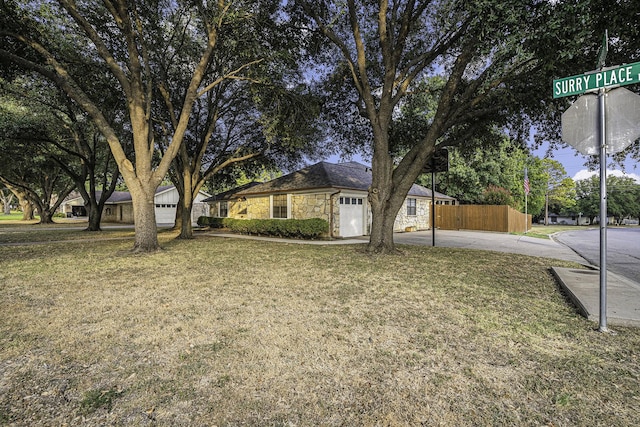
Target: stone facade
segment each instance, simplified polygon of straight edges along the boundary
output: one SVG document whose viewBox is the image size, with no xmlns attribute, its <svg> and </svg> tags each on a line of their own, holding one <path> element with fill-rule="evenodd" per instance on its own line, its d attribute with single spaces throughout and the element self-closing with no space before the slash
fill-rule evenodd
<svg viewBox="0 0 640 427">
<path fill-rule="evenodd" d="M 288 217 L 292 219 L 298 219 L 321 218 L 330 221 L 330 211 L 329 194 L 325 193 L 319 193 L 317 194 L 299 194 L 290 196 L 290 210 Z M 227 202 L 228 210 L 228 217 L 242 219 L 267 219 L 271 218 L 270 208 L 271 204 L 269 195 L 261 197 L 250 197 L 245 200 L 231 200 Z M 218 216 L 221 202 L 211 205 L 210 215 L 214 216 Z"/>
<path fill-rule="evenodd" d="M 330 192 L 320 192 L 322 193 L 288 194 L 288 207 L 289 205 L 288 218 L 296 219 L 322 218 L 329 222 L 332 229 L 332 236 L 340 236 L 340 208 L 339 199 L 342 193 L 336 194 L 332 197 Z M 228 217 L 240 219 L 271 219 L 271 200 L 269 196 L 250 197 L 226 201 L 228 208 Z M 420 230 L 430 229 L 430 209 L 431 201 L 424 198 L 414 198 L 416 202 L 416 215 L 408 215 L 406 202 L 404 203 L 397 216 L 394 226 L 394 231 Z M 211 216 L 218 216 L 220 202 L 211 205 Z M 365 223 L 365 230 L 369 230 L 370 225 Z M 365 197 L 366 204 L 366 193 L 358 196 Z M 369 213 L 368 223 L 371 219 Z"/>
<path fill-rule="evenodd" d="M 247 207 L 248 214 L 247 219 L 268 219 L 271 217 L 270 210 L 270 196 L 264 196 L 262 197 L 252 197 L 248 198 L 245 202 Z"/>
<path fill-rule="evenodd" d="M 103 210 L 102 219 L 101 217 L 102 222 L 134 223 L 133 203 L 119 203 L 117 204 L 106 204 Z"/>
<path fill-rule="evenodd" d="M 321 193 L 317 194 L 300 194 L 291 196 L 291 209 L 290 218 L 297 219 L 301 219 L 320 218 L 330 222 L 330 213 L 329 194 L 325 193 Z"/>
<path fill-rule="evenodd" d="M 398 232 L 410 230 L 425 230 L 430 228 L 430 207 L 431 203 L 430 200 L 422 198 L 414 198 L 416 201 L 416 215 L 407 215 L 407 200 L 400 209 L 394 223 L 394 231 Z"/>
</svg>

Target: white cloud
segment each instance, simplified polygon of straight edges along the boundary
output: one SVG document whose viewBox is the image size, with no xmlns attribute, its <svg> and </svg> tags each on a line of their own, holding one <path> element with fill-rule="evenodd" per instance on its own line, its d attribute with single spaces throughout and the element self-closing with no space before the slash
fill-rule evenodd
<svg viewBox="0 0 640 427">
<path fill-rule="evenodd" d="M 623 177 L 623 176 L 635 179 L 636 182 L 640 184 L 640 175 L 633 173 L 626 173 L 626 174 L 619 170 L 607 170 L 607 176 L 614 176 Z M 573 176 L 573 180 L 576 181 L 587 179 L 594 175 L 599 176 L 599 171 L 589 171 L 584 169 L 579 171 Z"/>
</svg>

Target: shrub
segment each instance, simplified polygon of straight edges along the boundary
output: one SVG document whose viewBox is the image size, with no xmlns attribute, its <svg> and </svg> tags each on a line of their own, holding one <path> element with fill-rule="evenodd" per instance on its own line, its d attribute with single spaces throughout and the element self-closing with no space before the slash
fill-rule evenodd
<svg viewBox="0 0 640 427">
<path fill-rule="evenodd" d="M 236 233 L 254 235 L 262 235 L 293 238 L 310 239 L 314 239 L 327 234 L 329 230 L 329 225 L 327 221 L 319 218 L 305 219 L 258 219 L 250 220 L 227 218 L 219 218 L 202 216 L 198 218 L 198 225 L 213 228 L 224 228 Z"/>
<path fill-rule="evenodd" d="M 493 185 L 489 185 L 483 194 L 483 203 L 489 205 L 505 205 L 514 206 L 514 200 L 511 194 L 508 189 Z"/>
<path fill-rule="evenodd" d="M 211 228 L 223 228 L 223 221 L 225 218 L 212 217 L 204 216 L 200 216 L 197 221 L 197 224 L 202 227 L 207 226 Z"/>
</svg>

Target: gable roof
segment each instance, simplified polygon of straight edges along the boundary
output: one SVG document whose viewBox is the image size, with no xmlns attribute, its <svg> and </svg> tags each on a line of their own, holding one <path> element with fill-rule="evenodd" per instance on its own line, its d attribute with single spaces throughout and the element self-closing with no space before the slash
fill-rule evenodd
<svg viewBox="0 0 640 427">
<path fill-rule="evenodd" d="M 114 191 L 111 195 L 107 200 L 106 203 L 110 204 L 131 202 L 132 198 L 130 192 L 124 191 Z M 156 196 L 160 194 L 171 190 L 176 187 L 172 185 L 167 185 L 165 186 L 159 186 L 156 190 L 155 194 Z M 78 196 L 71 198 L 67 199 L 66 202 L 67 203 L 77 200 L 77 199 L 82 200 L 82 196 Z M 97 199 L 101 198 L 102 190 L 96 190 L 95 194 Z M 206 196 L 210 196 L 206 193 L 200 190 L 200 193 Z"/>
<path fill-rule="evenodd" d="M 264 183 L 259 183 L 246 188 L 240 187 L 214 196 L 204 201 L 227 200 L 238 197 L 253 195 L 258 195 L 298 191 L 325 189 L 367 191 L 372 182 L 371 168 L 357 162 L 349 162 L 336 164 L 325 162 L 320 162 Z M 420 185 L 414 184 L 407 195 L 421 197 L 431 197 L 431 190 Z M 440 199 L 448 199 L 453 200 L 453 198 L 437 192 L 434 194 Z"/>
<path fill-rule="evenodd" d="M 228 200 L 234 198 L 239 192 L 261 184 L 260 182 L 253 181 L 248 183 L 220 193 L 218 193 L 213 196 L 207 198 L 202 201 L 204 202 L 212 202 L 220 200 Z"/>
</svg>

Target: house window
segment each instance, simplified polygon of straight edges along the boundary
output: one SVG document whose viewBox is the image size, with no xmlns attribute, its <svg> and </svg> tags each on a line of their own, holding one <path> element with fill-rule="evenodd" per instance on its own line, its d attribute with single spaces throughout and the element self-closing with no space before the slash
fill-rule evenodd
<svg viewBox="0 0 640 427">
<path fill-rule="evenodd" d="M 276 195 L 272 196 L 272 218 L 287 218 L 287 195 L 286 194 L 282 195 Z"/>
<path fill-rule="evenodd" d="M 226 201 L 223 201 L 219 202 L 219 217 L 228 217 L 228 202 Z"/>
<path fill-rule="evenodd" d="M 339 198 L 339 202 L 340 204 L 351 205 L 363 205 L 363 198 L 342 197 L 341 197 Z"/>
<path fill-rule="evenodd" d="M 408 198 L 407 201 L 407 215 L 410 216 L 416 216 L 416 199 L 414 198 Z"/>
</svg>

